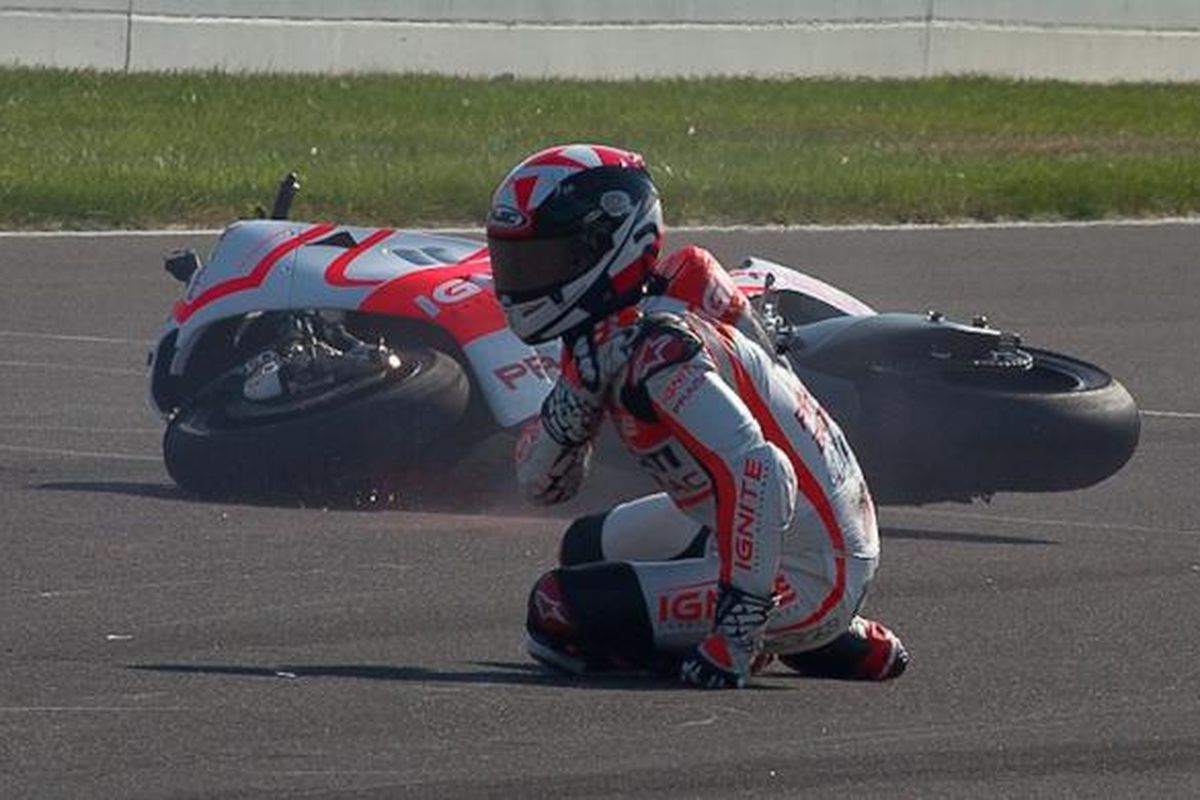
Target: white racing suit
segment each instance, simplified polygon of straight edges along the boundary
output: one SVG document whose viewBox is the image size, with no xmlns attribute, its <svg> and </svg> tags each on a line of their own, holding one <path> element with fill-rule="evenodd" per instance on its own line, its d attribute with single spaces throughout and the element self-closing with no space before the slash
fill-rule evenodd
<svg viewBox="0 0 1200 800">
<path fill-rule="evenodd" d="M 658 293 L 610 317 L 564 347 L 563 372 L 537 418 L 524 429 L 517 450 L 518 481 L 529 500 L 547 505 L 572 496 L 585 476 L 591 445 L 606 415 L 626 448 L 664 491 L 618 506 L 607 513 L 577 520 L 564 535 L 560 568 L 542 576 L 531 594 L 528 624 L 533 655 L 567 669 L 599 668 L 606 665 L 683 666 L 685 681 L 706 684 L 711 669 L 738 686 L 765 654 L 781 654 L 790 665 L 805 673 L 879 679 L 899 674 L 908 656 L 891 631 L 855 616 L 877 565 L 879 545 L 873 504 L 860 469 L 842 433 L 792 371 L 767 352 L 745 296 L 707 252 L 691 247 L 662 262 Z M 806 662 L 798 653 L 818 654 Z"/>
</svg>

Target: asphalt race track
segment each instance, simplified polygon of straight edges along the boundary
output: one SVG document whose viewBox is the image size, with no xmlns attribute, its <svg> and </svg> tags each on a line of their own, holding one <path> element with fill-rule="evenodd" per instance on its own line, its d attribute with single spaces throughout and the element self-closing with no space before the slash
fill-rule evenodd
<svg viewBox="0 0 1200 800">
<path fill-rule="evenodd" d="M 868 608 L 904 637 L 915 660 L 901 681 L 882 686 L 806 680 L 771 671 L 751 691 L 711 694 L 627 679 L 587 684 L 535 669 L 519 647 L 527 586 L 552 562 L 562 521 L 522 510 L 350 512 L 197 502 L 174 489 L 159 463 L 160 422 L 144 404 L 144 355 L 178 286 L 161 271 L 160 254 L 179 244 L 207 245 L 207 236 L 0 239 L 0 797 L 491 797 L 629 796 L 738 797 L 1200 797 L 1200 362 L 1200 225 L 1163 225 L 1054 228 L 697 233 L 692 237 L 731 262 L 749 251 L 812 270 L 882 309 L 940 310 L 966 319 L 980 310 L 1033 343 L 1098 361 L 1123 380 L 1146 412 L 1140 451 L 1121 474 L 1094 489 L 1060 495 L 998 497 L 989 505 L 883 509 L 884 558 Z"/>
</svg>

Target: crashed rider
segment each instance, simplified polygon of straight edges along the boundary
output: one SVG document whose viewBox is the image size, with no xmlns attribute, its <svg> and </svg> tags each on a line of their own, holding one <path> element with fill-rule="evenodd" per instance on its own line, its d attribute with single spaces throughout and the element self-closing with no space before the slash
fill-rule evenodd
<svg viewBox="0 0 1200 800">
<path fill-rule="evenodd" d="M 670 670 L 687 683 L 709 688 L 739 687 L 772 656 L 804 675 L 885 681 L 902 673 L 909 658 L 898 638 L 885 627 L 856 614 L 878 563 L 879 546 L 873 503 L 856 460 L 839 429 L 790 369 L 776 360 L 742 293 L 708 252 L 692 246 L 659 261 L 663 224 L 658 194 L 640 155 L 604 146 L 570 145 L 543 150 L 518 164 L 496 189 L 489 215 L 487 232 L 496 290 L 513 332 L 528 344 L 563 339 L 562 375 L 517 443 L 517 474 L 524 494 L 538 504 L 554 504 L 574 496 L 587 472 L 593 442 L 607 413 L 625 446 L 664 490 L 572 522 L 561 541 L 560 566 L 538 579 L 529 598 L 526 644 L 534 658 L 574 673 L 629 666 Z"/>
</svg>

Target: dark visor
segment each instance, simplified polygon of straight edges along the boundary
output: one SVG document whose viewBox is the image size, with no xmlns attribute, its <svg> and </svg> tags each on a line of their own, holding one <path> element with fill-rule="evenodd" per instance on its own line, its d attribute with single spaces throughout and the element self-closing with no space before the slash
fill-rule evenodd
<svg viewBox="0 0 1200 800">
<path fill-rule="evenodd" d="M 562 237 L 550 239 L 511 240 L 492 238 L 488 243 L 495 288 L 498 294 L 517 296 L 549 292 L 577 277 L 588 268 L 587 260 L 578 257 L 578 243 L 576 237 Z"/>
</svg>

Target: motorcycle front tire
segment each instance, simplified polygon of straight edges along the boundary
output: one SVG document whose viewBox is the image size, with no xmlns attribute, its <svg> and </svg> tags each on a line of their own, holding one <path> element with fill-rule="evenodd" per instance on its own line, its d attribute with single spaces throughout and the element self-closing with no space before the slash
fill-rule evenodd
<svg viewBox="0 0 1200 800">
<path fill-rule="evenodd" d="M 464 424 L 470 402 L 470 382 L 462 366 L 451 356 L 432 348 L 408 347 L 397 351 L 409 367 L 364 390 L 326 403 L 317 402 L 294 413 L 255 419 L 238 418 L 230 413 L 230 399 L 201 401 L 180 410 L 168 424 L 163 443 L 165 465 L 170 476 L 184 489 L 207 498 L 285 496 L 318 502 L 339 502 L 347 492 L 369 491 L 372 479 L 409 470 L 432 470 L 451 465 L 469 443 Z"/>
</svg>

